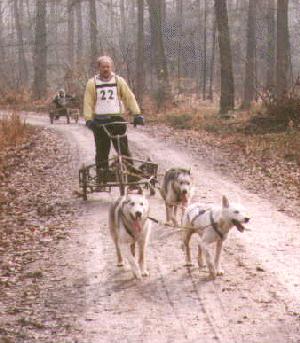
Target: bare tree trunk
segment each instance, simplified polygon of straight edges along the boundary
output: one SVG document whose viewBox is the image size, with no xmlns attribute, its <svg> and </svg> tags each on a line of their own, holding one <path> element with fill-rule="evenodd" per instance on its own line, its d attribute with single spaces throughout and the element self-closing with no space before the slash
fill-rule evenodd
<svg viewBox="0 0 300 343">
<path fill-rule="evenodd" d="M 97 20 L 96 5 L 95 0 L 89 0 L 89 18 L 90 38 L 91 50 L 90 54 L 91 60 L 91 72 L 94 71 L 95 61 L 97 56 L 98 50 L 97 45 L 98 41 L 97 38 L 98 34 L 97 27 Z"/>
<path fill-rule="evenodd" d="M 127 27 L 126 22 L 125 5 L 125 0 L 120 0 L 120 12 L 121 26 L 120 41 L 120 45 L 123 49 L 127 46 L 126 42 L 127 38 Z"/>
<path fill-rule="evenodd" d="M 182 24 L 183 20 L 183 4 L 182 0 L 176 0 L 176 17 L 177 37 L 177 84 L 179 94 L 181 91 L 181 82 L 182 72 L 181 68 L 182 50 L 182 34 L 183 28 Z"/>
<path fill-rule="evenodd" d="M 214 4 L 215 6 L 216 19 L 217 23 L 220 55 L 221 73 L 221 88 L 220 109 L 220 113 L 223 114 L 227 113 L 230 110 L 234 109 L 234 84 L 232 62 L 232 58 L 230 38 L 227 9 L 226 0 L 215 0 Z"/>
<path fill-rule="evenodd" d="M 202 95 L 204 101 L 206 98 L 206 91 L 207 73 L 207 0 L 204 0 L 204 21 L 203 40 L 203 76 Z"/>
<path fill-rule="evenodd" d="M 3 11 L 2 4 L 0 1 L 0 57 L 1 61 L 5 61 L 6 57 L 5 48 L 4 50 L 5 41 L 4 43 L 3 26 L 4 28 L 3 21 Z M 0 74 L 3 78 L 4 71 L 4 67 L 2 63 L 0 63 Z M 2 89 L 3 85 L 1 82 L 1 87 Z"/>
<path fill-rule="evenodd" d="M 36 0 L 36 11 L 35 34 L 35 38 L 34 61 L 34 69 L 33 92 L 33 97 L 36 99 L 41 99 L 47 95 L 47 42 L 46 19 L 46 0 Z"/>
<path fill-rule="evenodd" d="M 74 64 L 74 0 L 68 0 L 67 6 L 68 12 L 68 63 L 70 68 L 73 68 Z"/>
<path fill-rule="evenodd" d="M 167 16 L 167 4 L 166 0 L 162 0 L 161 3 L 161 13 L 162 27 L 165 27 Z"/>
<path fill-rule="evenodd" d="M 288 0 L 278 0 L 277 3 L 277 61 L 276 65 L 277 87 L 277 95 L 280 96 L 284 95 L 288 89 L 288 82 L 289 60 L 289 42 L 288 19 Z"/>
<path fill-rule="evenodd" d="M 256 52 L 255 54 L 256 48 L 256 32 L 255 28 L 256 24 L 256 7 L 257 5 L 256 0 L 249 0 L 248 9 L 248 13 L 247 36 L 247 50 L 245 66 L 245 71 L 244 94 L 244 99 L 242 107 L 246 109 L 250 108 L 252 100 L 254 99 L 255 93 L 255 60 Z"/>
<path fill-rule="evenodd" d="M 145 56 L 144 51 L 145 47 L 144 42 L 144 0 L 137 0 L 138 10 L 138 21 L 137 44 L 137 73 L 136 88 L 136 92 L 137 98 L 141 106 L 142 106 L 143 102 L 143 98 L 145 85 L 145 79 L 144 60 Z"/>
<path fill-rule="evenodd" d="M 20 6 L 23 6 L 22 1 L 15 0 L 13 1 L 14 9 L 14 14 L 17 37 L 18 57 L 18 76 L 19 86 L 23 87 L 27 85 L 28 81 L 28 69 L 26 60 L 25 55 L 24 46 L 23 33 L 23 29 L 21 20 L 23 20 L 23 16 L 21 15 L 20 17 Z"/>
<path fill-rule="evenodd" d="M 58 50 L 57 46 L 58 42 L 58 34 L 57 23 L 58 25 L 57 14 L 58 10 L 57 9 L 57 0 L 53 0 L 50 4 L 50 13 L 49 26 L 49 30 L 51 34 L 51 38 L 49 35 L 49 43 L 51 47 L 51 48 L 49 56 L 49 60 L 52 60 L 52 64 L 58 64 Z"/>
<path fill-rule="evenodd" d="M 288 85 L 289 87 L 293 85 L 294 83 L 293 67 L 292 60 L 291 46 L 290 37 L 288 39 Z"/>
<path fill-rule="evenodd" d="M 156 68 L 158 79 L 168 83 L 168 78 L 167 65 L 164 46 L 162 37 L 161 14 L 161 0 L 148 0 L 148 4 L 150 15 L 150 20 L 151 34 L 153 38 L 153 46 L 155 53 L 155 59 L 154 63 Z"/>
<path fill-rule="evenodd" d="M 132 19 L 127 23 L 127 30 L 134 30 L 136 28 L 137 24 L 135 19 L 136 17 L 136 1 L 132 0 L 128 1 L 127 0 L 128 16 L 130 18 Z"/>
<path fill-rule="evenodd" d="M 274 82 L 275 68 L 275 60 L 276 38 L 276 30 L 275 9 L 276 7 L 275 0 L 268 0 L 267 17 L 268 32 L 267 39 L 267 73 L 266 88 L 271 90 L 274 86 Z"/>
<path fill-rule="evenodd" d="M 197 93 L 199 93 L 199 98 L 200 96 L 201 90 L 201 86 L 203 83 L 202 79 L 203 75 L 203 59 L 202 42 L 203 34 L 202 11 L 202 0 L 198 0 L 197 3 L 197 16 L 198 21 L 196 37 L 197 41 L 197 66 L 196 71 L 197 75 L 196 80 L 197 89 Z"/>
<path fill-rule="evenodd" d="M 77 61 L 80 62 L 82 61 L 83 57 L 83 28 L 82 15 L 82 11 L 81 0 L 77 0 L 76 4 L 75 4 L 77 27 Z"/>
<path fill-rule="evenodd" d="M 129 69 L 130 62 L 129 51 L 127 41 L 127 32 L 126 17 L 125 4 L 125 0 L 119 0 L 120 12 L 120 20 L 121 24 L 119 38 L 119 45 L 121 54 L 123 59 L 122 64 L 125 64 L 126 66 L 127 79 L 130 79 L 130 67 Z"/>
<path fill-rule="evenodd" d="M 162 35 L 161 18 L 161 0 L 148 0 L 148 4 L 150 15 L 150 20 L 151 34 L 153 37 L 154 58 L 155 58 L 154 64 L 156 69 L 157 78 L 159 83 L 158 96 L 158 105 L 159 107 L 164 103 L 167 98 L 169 94 L 169 86 L 167 65 L 164 47 Z"/>
<path fill-rule="evenodd" d="M 110 0 L 110 32 L 112 39 L 114 35 L 114 13 L 113 4 L 113 0 Z"/>
<path fill-rule="evenodd" d="M 214 74 L 215 60 L 216 42 L 216 32 L 217 30 L 216 19 L 214 19 L 213 31 L 212 42 L 211 63 L 210 61 L 210 75 L 209 88 L 209 92 L 208 99 L 212 101 L 213 101 L 213 86 Z"/>
</svg>

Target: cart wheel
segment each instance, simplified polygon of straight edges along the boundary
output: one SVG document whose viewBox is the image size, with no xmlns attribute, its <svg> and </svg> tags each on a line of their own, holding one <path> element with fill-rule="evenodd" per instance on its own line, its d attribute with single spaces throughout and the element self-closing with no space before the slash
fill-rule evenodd
<svg viewBox="0 0 300 343">
<path fill-rule="evenodd" d="M 67 124 L 70 124 L 70 116 L 68 115 L 66 115 L 67 120 Z"/>
<path fill-rule="evenodd" d="M 77 124 L 79 120 L 79 116 L 77 114 L 75 117 L 75 123 Z"/>
<path fill-rule="evenodd" d="M 125 195 L 126 191 L 126 186 L 128 182 L 127 174 L 127 170 L 126 166 L 124 162 L 122 162 L 116 166 L 116 172 L 117 180 L 119 184 L 119 192 L 121 196 Z"/>
<path fill-rule="evenodd" d="M 156 194 L 155 187 L 154 189 L 151 185 L 150 188 L 150 196 L 154 196 Z"/>
<path fill-rule="evenodd" d="M 156 174 L 153 178 L 153 175 L 150 179 L 149 185 L 150 191 L 150 196 L 154 196 L 156 193 L 156 189 L 157 177 Z"/>
<path fill-rule="evenodd" d="M 121 196 L 125 195 L 126 185 L 125 187 L 126 182 L 124 181 L 123 176 L 121 172 L 119 172 L 118 175 L 119 191 L 119 192 Z"/>
<path fill-rule="evenodd" d="M 83 165 L 81 169 L 82 173 L 82 192 L 83 200 L 86 201 L 87 201 L 87 172 L 85 166 Z"/>
<path fill-rule="evenodd" d="M 87 185 L 83 186 L 83 194 L 82 197 L 83 195 L 83 200 L 86 201 L 87 201 L 87 187 L 86 186 Z"/>
<path fill-rule="evenodd" d="M 54 116 L 51 112 L 49 115 L 50 123 L 53 124 L 54 122 Z"/>
</svg>

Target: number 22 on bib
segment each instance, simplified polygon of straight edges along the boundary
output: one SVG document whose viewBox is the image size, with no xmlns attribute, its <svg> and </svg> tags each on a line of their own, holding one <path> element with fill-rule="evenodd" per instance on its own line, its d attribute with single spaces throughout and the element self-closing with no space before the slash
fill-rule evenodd
<svg viewBox="0 0 300 343">
<path fill-rule="evenodd" d="M 119 99 L 117 91 L 117 85 L 116 78 L 114 75 L 109 82 L 105 82 L 100 79 L 98 75 L 95 78 L 95 84 L 97 97 L 95 111 L 96 115 L 116 115 L 116 114 L 120 115 L 122 112 L 122 105 Z"/>
</svg>

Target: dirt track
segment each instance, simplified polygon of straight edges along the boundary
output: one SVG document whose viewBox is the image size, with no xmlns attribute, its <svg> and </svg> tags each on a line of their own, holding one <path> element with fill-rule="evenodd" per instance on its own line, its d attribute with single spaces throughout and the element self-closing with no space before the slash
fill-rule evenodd
<svg viewBox="0 0 300 343">
<path fill-rule="evenodd" d="M 300 342 L 300 244 L 299 223 L 278 211 L 271 203 L 242 189 L 234 180 L 229 180 L 217 174 L 191 153 L 159 141 L 140 129 L 136 130 L 130 129 L 129 136 L 131 151 L 138 156 L 149 156 L 160 165 L 160 173 L 171 166 L 192 167 L 195 189 L 194 199 L 205 203 L 220 202 L 222 194 L 226 194 L 230 200 L 241 202 L 248 210 L 252 218 L 249 231 L 242 234 L 232 231 L 226 244 L 223 259 L 224 276 L 214 281 L 207 281 L 207 271 L 199 272 L 196 267 L 188 269 L 183 266 L 184 259 L 179 234 L 163 240 L 159 239 L 159 233 L 163 228 L 153 225 L 152 241 L 149 250 L 150 277 L 141 281 L 134 280 L 130 271 L 123 271 L 117 268 L 115 253 L 107 228 L 107 213 L 110 202 L 118 193 L 91 195 L 88 202 L 78 201 L 81 209 L 79 221 L 69 240 L 62 242 L 53 258 L 52 273 L 64 276 L 55 289 L 48 292 L 49 300 L 78 316 L 73 324 L 78 328 L 69 339 L 53 337 L 49 342 L 77 342 L 81 343 L 118 342 L 260 342 Z M 93 162 L 94 144 L 91 132 L 82 125 L 66 125 L 58 122 L 51 128 L 63 134 L 74 152 L 77 164 Z M 163 202 L 157 194 L 151 201 L 151 215 L 164 220 Z M 38 125 L 49 125 L 47 118 L 36 116 L 26 116 L 27 122 Z"/>
</svg>

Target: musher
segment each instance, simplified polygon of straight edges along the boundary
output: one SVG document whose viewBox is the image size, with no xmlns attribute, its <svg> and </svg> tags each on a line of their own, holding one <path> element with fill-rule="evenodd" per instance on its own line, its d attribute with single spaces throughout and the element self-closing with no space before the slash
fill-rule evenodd
<svg viewBox="0 0 300 343">
<path fill-rule="evenodd" d="M 86 121 L 86 126 L 93 131 L 95 140 L 96 152 L 95 161 L 97 169 L 109 170 L 108 161 L 112 141 L 114 147 L 118 152 L 118 145 L 116 140 L 112 140 L 100 125 L 103 124 L 113 124 L 106 127 L 112 135 L 121 135 L 126 134 L 127 126 L 118 124 L 113 125 L 114 122 L 125 122 L 123 115 L 124 111 L 124 107 L 134 115 L 134 125 L 144 125 L 144 120 L 134 95 L 124 79 L 113 72 L 113 60 L 108 56 L 102 56 L 97 59 L 97 65 L 99 69 L 99 74 L 88 80 L 84 98 L 84 117 Z M 120 137 L 120 154 L 131 157 L 128 146 L 127 136 Z"/>
</svg>

